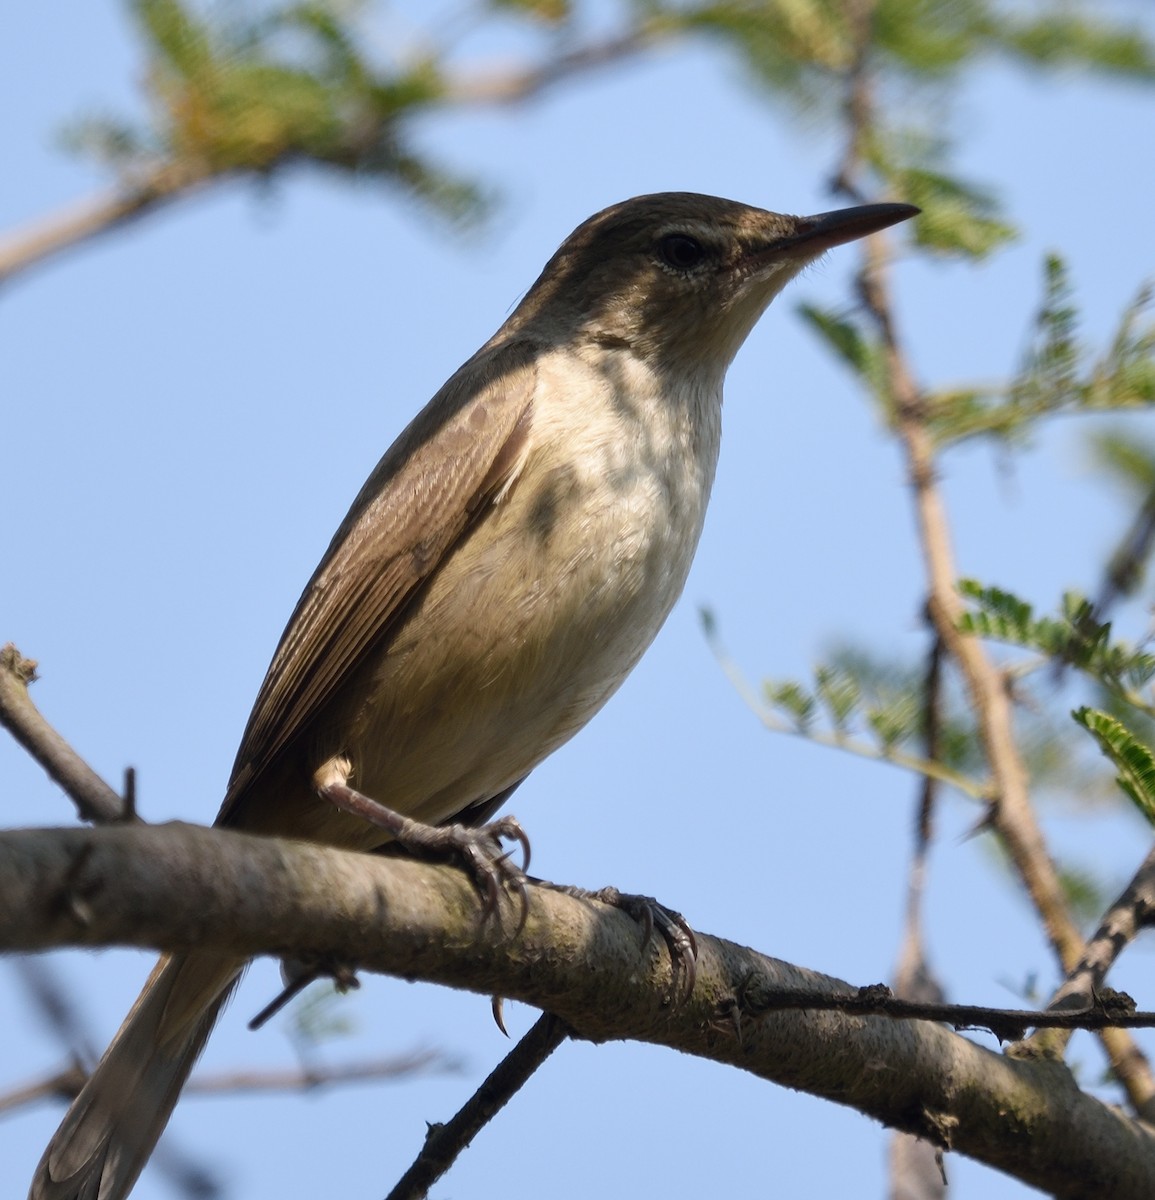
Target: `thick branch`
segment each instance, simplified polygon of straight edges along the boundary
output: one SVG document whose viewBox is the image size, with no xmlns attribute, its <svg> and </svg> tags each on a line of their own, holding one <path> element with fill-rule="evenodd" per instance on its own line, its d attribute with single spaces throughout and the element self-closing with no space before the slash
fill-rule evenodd
<svg viewBox="0 0 1155 1200">
<path fill-rule="evenodd" d="M 766 1012 L 769 998 L 794 990 L 846 992 L 845 983 L 772 960 L 720 939 L 701 936 L 698 982 L 691 999 L 674 1009 L 668 1004 L 669 962 L 664 950 L 640 945 L 638 927 L 616 910 L 551 889 L 531 888 L 525 928 L 516 936 L 517 908 L 482 923 L 478 898 L 460 872 L 448 868 L 176 824 L 14 832 L 0 836 L 0 948 L 30 950 L 55 945 L 130 945 L 175 949 L 209 945 L 237 954 L 317 954 L 397 975 L 518 999 L 552 1012 L 582 1036 L 595 1040 L 633 1038 L 697 1054 L 856 1108 L 888 1124 L 966 1153 L 1059 1196 L 1110 1195 L 1117 1200 L 1155 1195 L 1155 1142 L 1140 1125 L 1080 1092 L 1062 1063 L 1013 1061 L 984 1050 L 936 1024 L 832 1013 Z"/>
</svg>

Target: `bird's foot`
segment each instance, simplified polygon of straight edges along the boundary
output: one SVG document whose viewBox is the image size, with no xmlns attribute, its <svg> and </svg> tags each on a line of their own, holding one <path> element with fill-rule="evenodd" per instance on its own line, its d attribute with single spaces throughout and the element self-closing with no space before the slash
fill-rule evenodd
<svg viewBox="0 0 1155 1200">
<path fill-rule="evenodd" d="M 332 959 L 327 956 L 320 956 L 311 960 L 297 958 L 281 960 L 282 990 L 250 1020 L 247 1027 L 251 1031 L 257 1031 L 314 981 L 324 978 L 331 980 L 335 989 L 342 994 L 361 987 L 354 968 L 347 963 Z"/>
<path fill-rule="evenodd" d="M 634 919 L 642 927 L 642 946 L 648 946 L 656 931 L 665 944 L 671 960 L 671 973 L 669 1000 L 676 1004 L 687 1000 L 695 988 L 698 948 L 695 935 L 690 925 L 681 914 L 664 906 L 652 897 L 620 892 L 617 888 L 607 887 L 594 891 L 571 886 L 549 885 L 572 896 L 597 900 L 618 909 Z"/>
<path fill-rule="evenodd" d="M 515 817 L 506 816 L 484 825 L 474 827 L 457 824 L 431 826 L 402 815 L 340 782 L 332 780 L 319 787 L 321 795 L 341 810 L 357 816 L 388 832 L 397 846 L 416 856 L 459 861 L 481 894 L 485 918 L 497 912 L 502 889 L 512 891 L 520 900 L 521 912 L 518 931 L 523 927 L 528 913 L 528 895 L 525 872 L 530 858 L 529 838 Z M 502 842 L 517 842 L 523 850 L 523 863 L 519 868 Z"/>
</svg>

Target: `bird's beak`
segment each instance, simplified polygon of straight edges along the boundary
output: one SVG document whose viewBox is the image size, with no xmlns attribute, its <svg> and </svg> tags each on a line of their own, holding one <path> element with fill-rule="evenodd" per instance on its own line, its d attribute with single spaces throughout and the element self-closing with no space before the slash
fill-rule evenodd
<svg viewBox="0 0 1155 1200">
<path fill-rule="evenodd" d="M 880 231 L 890 226 L 913 217 L 921 211 L 917 206 L 901 203 L 882 203 L 837 210 L 804 217 L 793 218 L 794 231 L 780 237 L 766 250 L 778 257 L 813 259 L 834 247 Z"/>
</svg>

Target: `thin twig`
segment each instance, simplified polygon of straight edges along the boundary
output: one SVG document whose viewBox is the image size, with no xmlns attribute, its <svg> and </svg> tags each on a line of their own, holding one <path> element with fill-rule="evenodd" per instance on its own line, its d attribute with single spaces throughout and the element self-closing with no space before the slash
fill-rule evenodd
<svg viewBox="0 0 1155 1200">
<path fill-rule="evenodd" d="M 188 196 L 215 182 L 222 182 L 232 177 L 232 172 L 212 173 L 193 169 L 175 160 L 157 164 L 100 195 L 70 205 L 8 234 L 0 241 L 0 284 L 35 265 L 40 265 L 60 253 L 99 236 L 113 232 L 175 200 Z"/>
<path fill-rule="evenodd" d="M 1153 847 L 1128 885 L 1103 916 L 1096 932 L 1088 941 L 1081 958 L 1051 999 L 1048 1008 L 1055 1011 L 1084 1011 L 1095 1003 L 1102 990 L 1107 973 L 1122 952 L 1144 928 L 1155 924 L 1155 847 Z M 1065 1028 L 1060 1032 L 1049 1031 L 1034 1034 L 1025 1049 L 1063 1055 L 1071 1034 Z M 1145 1103 L 1136 1105 L 1138 1117 L 1155 1124 L 1155 1097 L 1149 1097 Z"/>
<path fill-rule="evenodd" d="M 476 1135 L 505 1105 L 541 1065 L 569 1036 L 569 1028 L 561 1021 L 546 1012 L 482 1084 L 470 1099 L 449 1122 L 430 1125 L 422 1151 L 387 1196 L 386 1200 L 421 1200 L 435 1181 L 445 1174 Z"/>
<path fill-rule="evenodd" d="M 1079 1008 L 1088 1005 L 1103 985 L 1107 972 L 1127 945 L 1155 919 L 1155 847 L 1148 854 L 1130 883 L 1106 912 L 1096 932 L 1087 943 L 1080 961 L 1051 1001 L 1051 1007 L 1071 1007 L 1071 1001 L 1077 998 Z"/>
<path fill-rule="evenodd" d="M 429 1073 L 460 1074 L 462 1062 L 433 1050 L 423 1050 L 404 1055 L 333 1066 L 314 1066 L 281 1070 L 247 1069 L 194 1075 L 184 1088 L 184 1095 L 230 1096 L 243 1093 L 294 1093 L 347 1084 L 395 1081 Z M 0 1095 L 0 1112 L 12 1111 L 45 1098 L 72 1101 L 88 1079 L 88 1072 L 77 1062 L 40 1079 L 18 1086 Z"/>
<path fill-rule="evenodd" d="M 0 649 L 0 722 L 76 804 L 82 819 L 96 823 L 117 822 L 126 820 L 124 802 L 52 727 L 41 715 L 28 694 L 28 684 L 36 679 L 36 662 L 24 658 L 10 642 Z"/>
<path fill-rule="evenodd" d="M 922 927 L 922 909 L 939 782 L 928 775 L 921 779 L 908 879 L 903 936 L 895 978 L 895 992 L 901 999 L 940 1004 L 947 997 L 928 965 Z M 914 1200 L 942 1200 L 947 1190 L 942 1149 L 899 1130 L 892 1135 L 889 1157 L 890 1194 Z M 935 760 L 941 752 L 943 661 L 942 643 L 932 628 L 923 693 L 923 752 L 928 759 Z"/>
<path fill-rule="evenodd" d="M 1047 850 L 1030 803 L 1027 772 L 1014 739 L 1011 703 L 1003 678 L 977 639 L 965 635 L 958 629 L 964 608 L 954 585 L 958 577 L 947 518 L 937 480 L 933 441 L 927 428 L 921 394 L 910 375 L 894 329 L 891 305 L 885 282 L 885 247 L 875 244 L 866 248 L 866 263 L 860 278 L 860 293 L 882 334 L 899 439 L 906 455 L 929 586 L 928 609 L 943 644 L 960 667 L 995 784 L 990 823 L 997 829 L 1044 923 L 1046 934 L 1065 970 L 1074 964 L 1082 950 L 1082 937 L 1068 910 L 1058 874 Z"/>
<path fill-rule="evenodd" d="M 984 1006 L 909 1000 L 895 996 L 885 984 L 866 985 L 853 992 L 808 991 L 803 989 L 759 990 L 757 997 L 745 992 L 738 998 L 744 1015 L 749 1018 L 782 1011 L 836 1011 L 851 1015 L 873 1015 L 900 1021 L 922 1020 L 940 1022 L 959 1030 L 987 1029 L 1003 1041 L 1018 1041 L 1031 1028 L 1099 1031 L 1112 1028 L 1155 1028 L 1155 1011 L 1137 1011 L 1126 994 L 1105 993 L 1085 1010 L 1019 1010 Z"/>
<path fill-rule="evenodd" d="M 1155 544 L 1155 490 L 1147 494 L 1131 525 L 1113 553 L 1106 568 L 1099 594 L 1093 605 L 1094 620 L 1103 624 L 1108 618 L 1110 610 L 1117 599 L 1132 594 L 1141 579 Z"/>
<path fill-rule="evenodd" d="M 0 1095 L 0 1113 L 15 1111 L 47 1098 L 70 1101 L 76 1096 L 89 1076 L 80 1064 L 74 1064 L 34 1082 L 19 1085 Z"/>
<path fill-rule="evenodd" d="M 922 932 L 922 903 L 925 889 L 928 856 L 933 834 L 934 812 L 940 780 L 925 774 L 921 782 L 915 825 L 915 835 L 909 870 L 902 945 L 896 975 L 897 994 L 903 998 L 939 1002 L 944 999 L 941 989 L 929 974 L 926 964 Z M 924 748 L 927 758 L 932 760 L 940 754 L 943 652 L 941 640 L 934 634 L 928 657 L 924 695 Z"/>
<path fill-rule="evenodd" d="M 462 1062 L 435 1050 L 416 1050 L 407 1054 L 333 1066 L 311 1065 L 305 1068 L 294 1068 L 283 1070 L 245 1069 L 209 1074 L 194 1075 L 185 1088 L 186 1094 L 229 1095 L 245 1092 L 286 1092 L 305 1091 L 341 1084 L 403 1079 L 419 1074 L 437 1073 L 456 1074 L 462 1071 Z"/>
<path fill-rule="evenodd" d="M 928 757 L 910 754 L 892 747 L 882 748 L 850 737 L 844 733 L 801 728 L 782 719 L 765 704 L 715 634 L 708 633 L 708 640 L 717 662 L 745 703 L 768 731 L 802 738 L 815 744 L 845 752 L 868 761 L 884 763 L 955 788 L 975 800 L 990 800 L 990 791 L 987 785 Z"/>
<path fill-rule="evenodd" d="M 522 70 L 510 70 L 465 76 L 456 80 L 451 80 L 443 87 L 440 98 L 445 102 L 464 105 L 497 104 L 513 104 L 529 99 L 579 73 L 612 65 L 649 48 L 669 32 L 656 20 L 651 19 L 621 34 L 561 54 L 540 66 Z"/>
</svg>

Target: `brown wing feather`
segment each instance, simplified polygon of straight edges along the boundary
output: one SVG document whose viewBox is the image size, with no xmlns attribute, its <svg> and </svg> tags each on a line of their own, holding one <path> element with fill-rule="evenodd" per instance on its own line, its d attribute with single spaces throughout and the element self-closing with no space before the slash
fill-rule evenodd
<svg viewBox="0 0 1155 1200">
<path fill-rule="evenodd" d="M 520 342 L 483 350 L 455 374 L 391 446 L 364 485 L 296 606 L 262 685 L 240 745 L 218 822 L 226 823 L 238 799 L 268 765 L 307 726 L 370 646 L 384 635 L 413 592 L 435 571 L 479 510 L 511 477 L 527 438 L 535 377 L 536 346 Z"/>
</svg>

